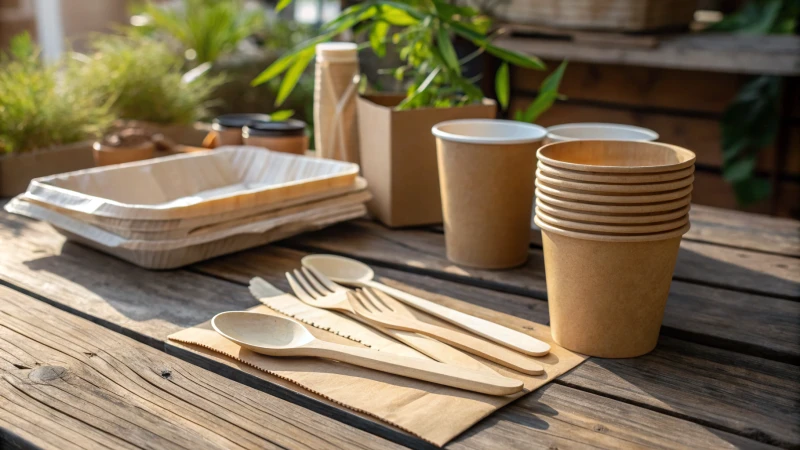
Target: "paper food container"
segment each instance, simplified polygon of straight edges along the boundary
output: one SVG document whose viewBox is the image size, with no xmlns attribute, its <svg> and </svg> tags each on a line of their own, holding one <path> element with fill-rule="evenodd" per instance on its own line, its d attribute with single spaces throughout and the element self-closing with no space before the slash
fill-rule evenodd
<svg viewBox="0 0 800 450">
<path fill-rule="evenodd" d="M 610 224 L 606 223 L 578 221 L 560 218 L 545 213 L 537 205 L 536 212 L 536 217 L 545 222 L 558 227 L 570 230 L 595 233 L 624 234 L 624 235 L 641 234 L 664 232 L 679 229 L 689 222 L 689 216 L 685 215 L 675 220 L 657 223 L 631 224 Z"/>
<path fill-rule="evenodd" d="M 76 212 L 119 219 L 158 220 L 184 219 L 225 213 L 289 200 L 351 185 L 355 181 L 359 168 L 356 164 L 269 151 L 255 147 L 238 146 L 166 157 L 114 166 L 96 168 L 35 179 L 30 184 L 26 196 L 44 203 Z"/>
<path fill-rule="evenodd" d="M 652 194 L 670 191 L 686 187 L 692 184 L 694 180 L 694 174 L 681 179 L 663 182 L 653 183 L 629 184 L 618 184 L 576 181 L 545 174 L 542 170 L 537 170 L 536 177 L 549 185 L 560 188 L 604 195 L 617 193 L 622 194 Z"/>
<path fill-rule="evenodd" d="M 7 211 L 47 222 L 68 238 L 148 269 L 169 269 L 179 267 L 214 257 L 261 245 L 304 232 L 315 230 L 332 224 L 360 217 L 366 213 L 366 208 L 363 203 L 351 203 L 346 205 L 329 203 L 298 213 L 241 225 L 227 229 L 206 233 L 201 236 L 177 240 L 152 241 L 130 240 L 40 206 L 26 202 L 20 199 L 14 199 L 5 206 Z"/>
<path fill-rule="evenodd" d="M 664 202 L 678 199 L 686 196 L 690 194 L 692 190 L 692 185 L 680 189 L 651 195 L 643 194 L 591 194 L 576 190 L 568 189 L 563 189 L 552 186 L 537 178 L 535 182 L 536 187 L 541 191 L 549 195 L 569 200 L 596 203 L 627 204 L 643 204 Z"/>
<path fill-rule="evenodd" d="M 665 212 L 624 214 L 612 213 L 600 213 L 588 212 L 567 208 L 558 207 L 550 204 L 541 197 L 537 197 L 536 202 L 537 208 L 549 215 L 558 218 L 586 222 L 616 224 L 646 224 L 664 222 L 678 219 L 688 214 L 690 210 L 690 204 L 674 210 Z"/>
<path fill-rule="evenodd" d="M 649 352 L 656 346 L 682 234 L 689 230 L 689 225 L 671 232 L 632 236 L 615 236 L 569 231 L 551 225 L 536 217 L 535 222 L 542 230 L 542 235 L 552 336 L 558 344 L 570 350 L 592 356 L 608 358 L 625 358 L 639 356 Z"/>
<path fill-rule="evenodd" d="M 675 171 L 652 174 L 619 174 L 595 172 L 582 172 L 564 169 L 551 166 L 539 161 L 537 168 L 545 175 L 566 179 L 587 182 L 621 184 L 631 184 L 654 183 L 666 182 L 685 178 L 693 174 L 695 170 L 694 165 L 686 168 Z"/>
<path fill-rule="evenodd" d="M 20 198 L 28 202 L 44 207 L 128 239 L 154 240 L 177 239 L 206 231 L 210 228 L 217 228 L 229 226 L 234 223 L 244 221 L 255 221 L 269 214 L 282 212 L 306 205 L 310 207 L 322 200 L 337 198 L 357 198 L 369 200 L 371 197 L 367 190 L 367 182 L 362 178 L 358 177 L 352 185 L 340 188 L 336 188 L 307 196 L 293 198 L 288 200 L 249 208 L 244 208 L 229 212 L 183 219 L 159 220 L 118 219 L 77 212 L 43 203 L 22 194 Z"/>
<path fill-rule="evenodd" d="M 535 192 L 537 199 L 541 199 L 552 205 L 564 208 L 585 212 L 608 214 L 630 214 L 661 213 L 684 207 L 690 204 L 691 200 L 691 193 L 676 200 L 642 204 L 614 204 L 610 203 L 606 204 L 584 202 L 561 198 L 548 194 L 537 188 Z"/>
<path fill-rule="evenodd" d="M 639 141 L 655 141 L 660 137 L 655 131 L 645 128 L 629 125 L 606 123 L 573 123 L 553 126 L 547 128 L 548 133 L 544 143 L 548 144 L 554 142 L 577 140 L 616 140 Z"/>
<path fill-rule="evenodd" d="M 693 166 L 696 158 L 694 153 L 686 149 L 674 145 L 652 142 L 620 141 L 581 140 L 558 142 L 546 145 L 539 149 L 537 153 L 538 160 L 550 166 L 580 172 L 594 172 L 618 174 L 631 174 L 672 172 Z"/>
</svg>

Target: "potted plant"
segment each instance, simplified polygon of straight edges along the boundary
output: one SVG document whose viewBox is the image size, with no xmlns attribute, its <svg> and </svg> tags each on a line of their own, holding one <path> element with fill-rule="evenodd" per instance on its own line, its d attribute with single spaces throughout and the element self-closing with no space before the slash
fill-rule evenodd
<svg viewBox="0 0 800 450">
<path fill-rule="evenodd" d="M 265 82 L 284 74 L 279 92 L 288 95 L 311 60 L 308 56 L 309 50 L 319 43 L 329 41 L 347 30 L 368 35 L 368 45 L 379 56 L 385 55 L 388 40 L 398 47 L 401 66 L 393 70 L 395 77 L 407 85 L 406 93 L 399 95 L 361 96 L 358 103 L 362 171 L 371 186 L 374 197 L 370 212 L 390 227 L 439 223 L 442 219 L 435 141 L 430 131 L 432 126 L 441 121 L 464 118 L 495 118 L 496 103 L 486 98 L 474 79 L 466 78 L 462 71 L 464 64 L 487 53 L 502 60 L 496 76 L 497 99 L 503 108 L 507 107 L 509 96 L 509 65 L 544 70 L 545 66 L 539 59 L 492 45 L 491 21 L 473 8 L 456 6 L 440 0 L 416 0 L 396 1 L 370 0 L 345 9 L 337 18 L 322 26 L 320 35 L 300 45 L 276 61 L 254 80 L 254 85 Z M 525 112 L 526 118 L 535 117 L 555 101 L 563 64 L 544 87 L 539 99 Z M 452 43 L 455 37 L 466 39 L 477 47 L 472 53 L 459 57 Z M 286 7 L 292 0 L 282 0 L 277 8 Z"/>
<path fill-rule="evenodd" d="M 113 119 L 106 104 L 98 100 L 93 92 L 85 86 L 75 72 L 61 63 L 46 65 L 40 61 L 38 50 L 26 33 L 13 38 L 9 53 L 0 55 L 0 197 L 12 196 L 25 191 L 30 180 L 37 177 L 93 167 L 92 138 L 102 133 L 111 123 Z"/>
<path fill-rule="evenodd" d="M 117 125 L 122 128 L 142 128 L 154 134 L 160 133 L 176 143 L 199 146 L 208 130 L 195 126 L 196 122 L 207 117 L 213 91 L 224 82 L 224 75 L 208 75 L 209 63 L 184 72 L 183 56 L 178 55 L 165 43 L 146 36 L 129 35 L 97 35 L 90 42 L 90 53 L 86 55 L 73 55 L 72 66 L 82 81 L 85 89 L 90 90 L 101 103 L 107 104 L 113 114 L 122 122 Z"/>
</svg>

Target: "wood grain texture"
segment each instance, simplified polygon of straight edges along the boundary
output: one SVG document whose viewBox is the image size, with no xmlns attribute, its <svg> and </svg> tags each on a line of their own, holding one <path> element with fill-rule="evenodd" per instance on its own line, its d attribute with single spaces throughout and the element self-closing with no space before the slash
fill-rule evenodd
<svg viewBox="0 0 800 450">
<path fill-rule="evenodd" d="M 400 448 L 392 443 L 191 365 L 93 323 L 57 309 L 5 287 L 0 287 L 0 340 L 3 344 L 0 354 L 0 421 L 13 432 L 33 444 L 53 448 L 91 447 L 140 448 Z"/>
<path fill-rule="evenodd" d="M 800 411 L 793 411 L 791 406 L 800 402 L 800 388 L 790 375 L 795 366 L 738 354 L 663 336 L 654 352 L 642 358 L 614 360 L 591 359 L 560 379 L 572 386 L 598 393 L 612 392 L 614 398 L 680 417 L 687 417 L 747 436 L 753 436 L 765 442 L 791 446 L 800 444 Z M 516 323 L 524 330 L 523 320 L 548 324 L 547 303 L 542 300 L 471 286 L 405 271 L 373 266 L 381 280 L 390 285 L 430 299 L 447 306 L 457 305 L 456 299 L 470 303 L 470 313 L 489 320 L 499 320 L 512 325 Z M 196 265 L 195 270 L 246 285 L 256 274 L 283 289 L 289 289 L 282 272 L 296 267 L 304 252 L 284 248 L 266 247 Z"/>
</svg>

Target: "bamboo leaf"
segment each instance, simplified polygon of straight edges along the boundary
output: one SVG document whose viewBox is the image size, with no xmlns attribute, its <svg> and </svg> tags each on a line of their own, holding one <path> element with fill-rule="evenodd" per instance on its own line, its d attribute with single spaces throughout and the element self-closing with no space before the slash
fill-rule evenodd
<svg viewBox="0 0 800 450">
<path fill-rule="evenodd" d="M 538 70 L 545 70 L 546 68 L 545 64 L 538 58 L 524 55 L 520 53 L 498 47 L 491 44 L 486 44 L 486 51 L 491 54 L 505 61 L 520 67 Z"/>
<path fill-rule="evenodd" d="M 542 83 L 537 97 L 521 115 L 518 113 L 518 120 L 525 122 L 534 123 L 539 117 L 542 114 L 550 108 L 559 96 L 558 91 L 560 83 L 567 65 L 567 61 L 563 61 L 556 70 L 553 71 Z"/>
<path fill-rule="evenodd" d="M 381 18 L 390 24 L 396 26 L 405 27 L 417 24 L 419 20 L 411 16 L 406 11 L 387 5 L 382 7 L 382 11 Z"/>
<path fill-rule="evenodd" d="M 496 76 L 495 88 L 498 101 L 504 110 L 508 107 L 508 103 L 510 94 L 510 80 L 508 64 L 507 63 L 503 63 L 498 70 Z"/>
<path fill-rule="evenodd" d="M 389 23 L 382 21 L 378 21 L 373 26 L 369 36 L 369 39 L 371 47 L 377 56 L 384 57 L 386 53 L 386 37 L 390 27 Z"/>
<path fill-rule="evenodd" d="M 440 24 L 438 31 L 437 42 L 443 59 L 447 66 L 460 76 L 461 74 L 461 69 L 456 52 L 450 39 L 448 31 L 444 24 Z"/>
<path fill-rule="evenodd" d="M 290 4 L 291 4 L 293 0 L 280 0 L 276 6 L 275 10 L 278 12 L 282 11 L 285 8 Z"/>
<path fill-rule="evenodd" d="M 284 121 L 290 118 L 294 115 L 295 111 L 290 109 L 282 110 L 276 111 L 270 114 L 270 119 L 273 121 Z"/>
<path fill-rule="evenodd" d="M 250 83 L 253 87 L 264 83 L 278 76 L 289 68 L 295 60 L 297 55 L 293 53 L 290 53 L 283 56 L 274 62 L 269 66 Z"/>
<path fill-rule="evenodd" d="M 308 65 L 314 57 L 315 53 L 315 49 L 312 47 L 302 51 L 300 54 L 298 54 L 294 63 L 287 71 L 283 79 L 279 88 L 275 103 L 276 107 L 282 104 L 293 90 Z"/>
</svg>

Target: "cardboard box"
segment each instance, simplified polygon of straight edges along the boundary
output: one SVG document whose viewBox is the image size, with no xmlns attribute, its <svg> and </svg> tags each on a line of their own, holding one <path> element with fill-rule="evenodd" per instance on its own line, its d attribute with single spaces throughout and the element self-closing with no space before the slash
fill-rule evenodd
<svg viewBox="0 0 800 450">
<path fill-rule="evenodd" d="M 0 197 L 9 197 L 25 192 L 30 181 L 35 178 L 94 167 L 93 151 L 92 146 L 93 141 L 84 141 L 56 147 L 51 149 L 9 154 L 0 156 Z"/>
<path fill-rule="evenodd" d="M 363 176 L 367 179 L 374 198 L 368 205 L 370 213 L 386 225 L 396 227 L 442 223 L 442 205 L 441 201 L 435 139 L 430 130 L 436 124 L 447 120 L 477 118 L 495 118 L 497 109 L 494 101 L 487 99 L 481 104 L 452 108 L 429 108 L 401 111 L 392 109 L 405 97 L 401 95 L 378 95 L 358 98 L 358 115 L 360 142 L 360 159 Z"/>
</svg>

